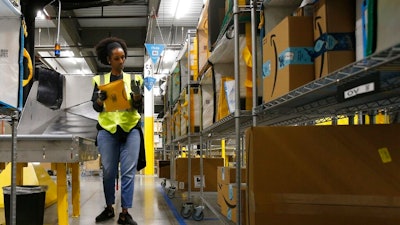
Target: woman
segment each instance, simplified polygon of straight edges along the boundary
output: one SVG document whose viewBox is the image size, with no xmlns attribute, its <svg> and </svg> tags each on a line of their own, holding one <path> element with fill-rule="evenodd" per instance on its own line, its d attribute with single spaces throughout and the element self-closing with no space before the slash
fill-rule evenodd
<svg viewBox="0 0 400 225">
<path fill-rule="evenodd" d="M 101 160 L 103 172 L 103 187 L 105 196 L 106 206 L 103 212 L 96 217 L 96 222 L 104 221 L 115 217 L 113 205 L 115 203 L 115 180 L 118 174 L 118 168 L 120 165 L 121 191 L 121 203 L 122 211 L 119 215 L 118 224 L 137 224 L 127 210 L 133 206 L 134 181 L 137 168 L 137 164 L 143 136 L 140 126 L 141 117 L 138 110 L 142 102 L 141 87 L 144 81 L 140 75 L 131 75 L 123 72 L 124 65 L 127 55 L 127 48 L 126 44 L 122 39 L 111 37 L 101 40 L 96 47 L 96 51 L 98 59 L 102 64 L 111 65 L 111 72 L 106 74 L 94 76 L 93 81 L 94 89 L 92 99 L 93 107 L 99 114 L 97 127 L 98 131 L 97 140 L 98 149 L 101 156 Z M 126 98 L 132 105 L 131 109 L 116 111 L 107 111 L 107 91 L 99 91 L 99 86 L 105 84 L 118 80 L 123 80 L 125 85 Z"/>
</svg>

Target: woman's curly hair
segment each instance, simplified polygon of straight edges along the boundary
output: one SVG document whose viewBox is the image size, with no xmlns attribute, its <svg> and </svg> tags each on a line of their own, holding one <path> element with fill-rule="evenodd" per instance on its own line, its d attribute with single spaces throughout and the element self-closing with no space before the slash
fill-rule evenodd
<svg viewBox="0 0 400 225">
<path fill-rule="evenodd" d="M 114 49 L 118 47 L 118 43 L 123 50 L 126 56 L 127 56 L 127 47 L 126 42 L 122 39 L 115 37 L 109 37 L 100 41 L 95 47 L 96 52 L 98 60 L 103 64 L 105 65 L 109 65 L 108 57 L 111 55 L 113 49 Z M 108 46 L 112 46 L 111 48 Z"/>
</svg>

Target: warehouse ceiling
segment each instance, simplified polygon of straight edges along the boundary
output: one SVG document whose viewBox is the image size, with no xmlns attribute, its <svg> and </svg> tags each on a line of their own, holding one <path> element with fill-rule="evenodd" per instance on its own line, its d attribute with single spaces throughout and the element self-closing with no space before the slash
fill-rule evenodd
<svg viewBox="0 0 400 225">
<path fill-rule="evenodd" d="M 203 5 L 203 0 L 60 0 L 55 0 L 44 4 L 37 9 L 38 13 L 35 19 L 34 49 L 37 62 L 54 69 L 65 75 L 92 75 L 107 72 L 111 69 L 98 63 L 94 49 L 98 41 L 106 37 L 115 36 L 126 40 L 128 47 L 128 54 L 124 71 L 129 72 L 142 72 L 144 63 L 147 58 L 144 44 L 166 44 L 164 60 L 159 60 L 154 66 L 156 75 L 164 76 L 171 69 L 172 64 L 183 44 L 186 36 L 187 30 L 196 28 Z M 59 57 L 54 56 L 54 47 L 57 42 L 61 45 L 61 53 Z"/>
</svg>

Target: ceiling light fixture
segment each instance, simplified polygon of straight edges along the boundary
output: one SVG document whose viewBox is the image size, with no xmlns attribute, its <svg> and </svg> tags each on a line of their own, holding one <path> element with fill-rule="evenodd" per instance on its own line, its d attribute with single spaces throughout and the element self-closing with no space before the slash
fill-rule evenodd
<svg viewBox="0 0 400 225">
<path fill-rule="evenodd" d="M 36 18 L 39 19 L 44 20 L 46 18 L 44 14 L 41 10 L 38 10 L 37 13 Z"/>
<path fill-rule="evenodd" d="M 74 51 L 67 50 L 65 51 L 63 51 L 63 55 L 66 57 L 68 57 L 67 60 L 74 64 L 77 64 L 77 60 L 73 57 L 75 56 L 73 52 Z"/>
<path fill-rule="evenodd" d="M 176 6 L 171 8 L 171 13 L 176 19 L 180 19 L 181 18 L 185 15 L 188 10 L 188 8 L 190 5 L 191 1 L 189 0 L 174 0 L 172 5 L 174 6 Z"/>
</svg>

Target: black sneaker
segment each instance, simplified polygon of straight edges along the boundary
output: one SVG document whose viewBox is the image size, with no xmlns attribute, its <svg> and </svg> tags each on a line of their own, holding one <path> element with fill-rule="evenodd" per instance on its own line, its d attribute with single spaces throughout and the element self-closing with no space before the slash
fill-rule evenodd
<svg viewBox="0 0 400 225">
<path fill-rule="evenodd" d="M 114 209 L 112 208 L 110 209 L 106 207 L 102 213 L 96 217 L 96 222 L 100 222 L 105 221 L 114 217 L 115 216 L 114 211 Z"/>
<path fill-rule="evenodd" d="M 128 213 L 120 213 L 119 215 L 118 224 L 127 225 L 137 225 L 136 221 L 133 220 L 132 216 Z"/>
</svg>

